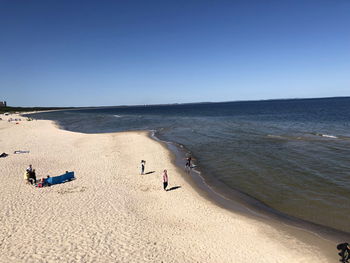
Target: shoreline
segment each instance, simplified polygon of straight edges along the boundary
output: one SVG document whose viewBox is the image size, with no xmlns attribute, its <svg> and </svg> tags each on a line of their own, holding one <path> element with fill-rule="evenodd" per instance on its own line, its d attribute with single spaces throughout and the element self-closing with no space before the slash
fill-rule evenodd
<svg viewBox="0 0 350 263">
<path fill-rule="evenodd" d="M 198 192 L 201 196 L 216 205 L 232 213 L 238 213 L 244 216 L 261 221 L 278 229 L 296 237 L 301 240 L 322 248 L 330 259 L 334 253 L 326 248 L 332 243 L 334 247 L 338 244 L 350 239 L 350 234 L 343 231 L 311 222 L 295 217 L 289 215 L 270 207 L 259 200 L 235 189 L 231 189 L 224 184 L 220 182 L 215 178 L 206 176 L 200 169 L 200 167 L 196 166 L 197 170 L 188 172 L 183 168 L 185 163 L 182 160 L 186 153 L 191 152 L 183 145 L 177 145 L 176 143 L 161 140 L 153 131 L 144 131 L 148 132 L 148 136 L 154 140 L 160 143 L 174 155 L 172 159 L 173 164 L 178 168 L 184 180 L 188 182 L 194 190 Z M 319 242 L 318 237 L 323 240 Z"/>
<path fill-rule="evenodd" d="M 182 174 L 184 179 L 189 181 L 195 189 L 210 201 L 221 207 L 233 212 L 237 212 L 247 216 L 264 220 L 269 219 L 275 220 L 280 224 L 286 224 L 290 227 L 294 227 L 309 232 L 314 232 L 315 235 L 319 235 L 334 242 L 341 242 L 344 240 L 350 239 L 350 233 L 326 226 L 315 223 L 296 217 L 287 214 L 271 207 L 259 200 L 239 190 L 230 188 L 223 183 L 219 182 L 216 178 L 210 177 L 202 171 L 200 166 L 196 165 L 195 169 L 191 169 L 189 172 L 184 169 L 185 161 L 182 161 L 187 153 L 191 153 L 191 151 L 184 146 L 173 142 L 165 141 L 156 136 L 156 131 L 144 131 L 148 133 L 149 137 L 163 144 L 174 156 L 172 160 L 174 164 L 178 167 Z"/>
<path fill-rule="evenodd" d="M 36 262 L 34 255 L 49 262 L 57 262 L 85 255 L 86 262 L 93 262 L 95 250 L 99 248 L 106 250 L 107 254 L 97 256 L 100 262 L 107 262 L 111 259 L 115 260 L 141 262 L 149 260 L 171 262 L 245 262 L 258 258 L 265 262 L 311 262 L 320 247 L 296 239 L 290 235 L 272 227 L 268 224 L 226 210 L 205 199 L 186 179 L 172 162 L 175 157 L 165 146 L 149 137 L 147 132 L 123 132 L 104 134 L 90 134 L 76 133 L 60 129 L 51 121 L 35 121 L 17 125 L 0 122 L 2 138 L 11 137 L 17 140 L 1 141 L 4 148 L 17 148 L 18 144 L 25 145 L 33 150 L 29 156 L 13 156 L 3 159 L 9 177 L 4 177 L 6 188 L 1 192 L 2 207 L 0 217 L 5 226 L 5 232 L 0 232 L 0 236 L 4 241 L 0 249 L 6 262 Z M 21 171 L 29 160 L 25 159 L 30 157 L 34 165 L 41 169 L 51 170 L 53 165 L 59 167 L 63 166 L 77 171 L 77 181 L 42 189 L 29 188 L 23 184 Z M 166 193 L 161 190 L 159 174 L 164 166 L 170 169 L 170 185 L 181 185 L 180 189 Z M 52 248 L 44 247 L 47 242 L 60 244 L 67 251 L 66 255 L 59 254 L 60 258 L 37 252 L 42 245 L 45 252 L 52 252 Z M 143 155 L 147 161 L 146 170 L 151 162 L 153 171 L 146 178 L 137 176 L 138 171 L 137 164 Z M 28 215 L 36 226 L 46 226 L 46 235 L 33 231 L 21 233 L 17 230 L 27 226 Z M 47 208 L 45 213 L 26 206 L 24 201 L 28 197 Z M 332 262 L 337 258 L 335 246 L 333 256 L 329 257 L 333 248 L 327 245 L 325 257 L 319 262 Z M 91 234 L 100 241 L 90 250 L 81 246 L 77 243 L 91 244 Z M 110 240 L 104 240 L 105 235 L 112 236 L 116 247 L 108 246 Z M 57 219 L 65 231 L 55 230 Z M 63 218 L 57 217 L 52 221 L 52 216 L 61 211 Z M 30 242 L 25 245 L 18 242 L 18 238 Z M 120 254 L 116 253 L 120 247 L 127 247 Z M 65 204 L 60 201 L 63 196 L 70 203 Z M 83 222 L 71 221 L 79 217 Z M 84 216 L 74 213 L 79 210 Z M 152 247 L 148 242 L 156 242 Z M 48 221 L 54 225 L 45 225 Z"/>
</svg>

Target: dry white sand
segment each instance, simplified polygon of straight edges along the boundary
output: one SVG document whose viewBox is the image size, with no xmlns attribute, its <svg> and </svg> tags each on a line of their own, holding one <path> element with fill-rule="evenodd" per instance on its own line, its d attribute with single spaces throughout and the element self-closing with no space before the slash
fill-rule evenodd
<svg viewBox="0 0 350 263">
<path fill-rule="evenodd" d="M 10 153 L 8 157 L 0 159 L 0 224 L 0 262 L 217 262 L 331 262 L 323 257 L 315 257 L 314 253 L 319 254 L 316 248 L 301 241 L 264 223 L 222 209 L 199 195 L 183 178 L 171 161 L 171 154 L 164 146 L 148 137 L 146 132 L 131 132 L 107 134 L 83 134 L 60 130 L 50 121 L 28 121 L 23 121 L 18 124 L 0 121 L 0 152 Z M 36 188 L 24 183 L 23 174 L 29 164 L 33 165 L 39 178 L 47 175 L 54 176 L 62 174 L 67 170 L 75 172 L 76 180 L 62 184 L 43 188 Z M 181 186 L 181 188 L 166 192 L 162 190 L 162 169 L 168 169 L 170 187 Z M 155 172 L 144 175 L 139 174 L 141 159 L 146 160 L 146 172 Z M 30 150 L 28 154 L 12 154 L 16 150 Z"/>
</svg>

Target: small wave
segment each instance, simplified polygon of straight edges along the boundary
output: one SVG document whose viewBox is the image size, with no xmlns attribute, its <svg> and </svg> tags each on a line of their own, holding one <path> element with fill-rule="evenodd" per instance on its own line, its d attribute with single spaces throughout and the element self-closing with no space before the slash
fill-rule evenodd
<svg viewBox="0 0 350 263">
<path fill-rule="evenodd" d="M 282 138 L 282 136 L 269 134 L 268 133 L 267 137 L 276 138 Z"/>
<path fill-rule="evenodd" d="M 156 130 L 150 130 L 151 134 L 151 137 L 156 137 Z"/>
<path fill-rule="evenodd" d="M 276 135 L 268 134 L 267 137 L 272 139 L 283 140 L 300 140 L 303 138 L 299 137 L 288 136 Z"/>
<path fill-rule="evenodd" d="M 268 134 L 267 137 L 272 139 L 289 140 L 306 141 L 311 141 L 316 139 L 309 136 L 286 136 L 274 135 Z M 339 139 L 339 137 L 331 135 L 315 133 L 311 133 L 312 135 L 317 136 L 323 137 L 326 138 L 335 139 Z"/>
<path fill-rule="evenodd" d="M 331 138 L 336 139 L 339 137 L 332 135 L 325 134 L 319 133 L 315 133 L 314 135 L 322 137 Z"/>
<path fill-rule="evenodd" d="M 123 116 L 119 115 L 112 115 L 117 118 L 121 118 Z"/>
</svg>

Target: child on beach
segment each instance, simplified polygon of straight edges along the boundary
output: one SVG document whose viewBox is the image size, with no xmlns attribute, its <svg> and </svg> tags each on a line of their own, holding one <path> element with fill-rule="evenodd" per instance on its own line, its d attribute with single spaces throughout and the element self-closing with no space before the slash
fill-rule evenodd
<svg viewBox="0 0 350 263">
<path fill-rule="evenodd" d="M 166 192 L 166 189 L 168 185 L 168 179 L 167 170 L 164 170 L 163 173 L 163 187 Z"/>
<path fill-rule="evenodd" d="M 141 160 L 141 175 L 143 175 L 145 170 L 145 165 L 146 161 L 145 160 Z"/>
</svg>

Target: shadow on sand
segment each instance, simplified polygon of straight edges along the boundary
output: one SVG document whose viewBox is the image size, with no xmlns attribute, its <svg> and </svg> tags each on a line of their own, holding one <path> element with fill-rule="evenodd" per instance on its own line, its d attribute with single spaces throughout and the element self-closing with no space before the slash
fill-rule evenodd
<svg viewBox="0 0 350 263">
<path fill-rule="evenodd" d="M 156 171 L 151 171 L 146 173 L 145 174 L 145 175 L 154 173 Z"/>
<path fill-rule="evenodd" d="M 172 187 L 166 190 L 166 191 L 170 191 L 175 190 L 181 188 L 181 186 L 176 186 Z"/>
</svg>

